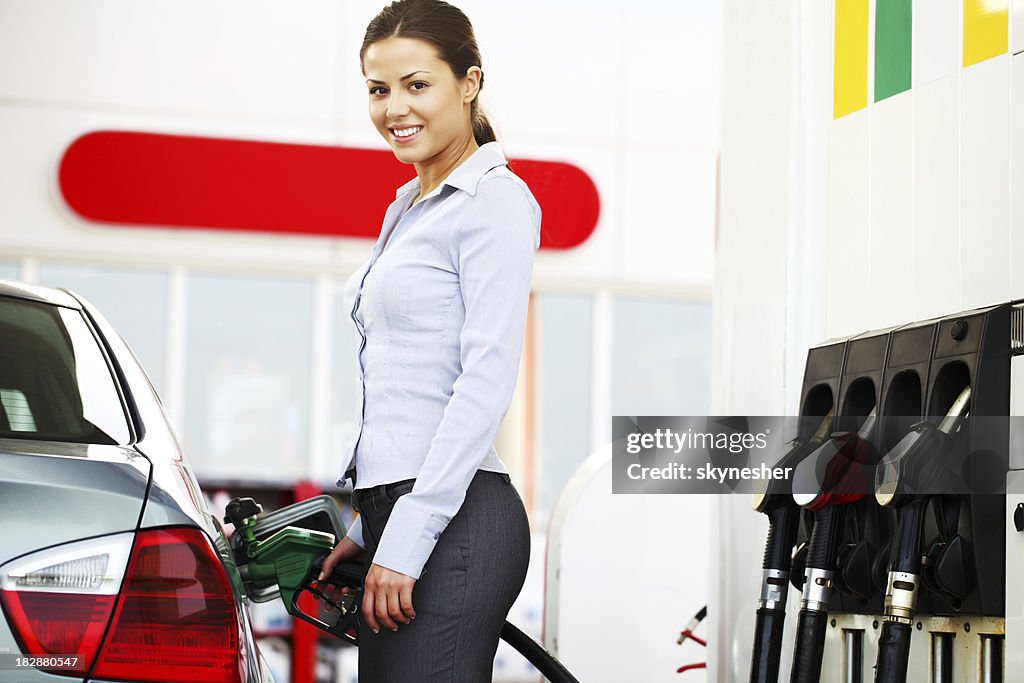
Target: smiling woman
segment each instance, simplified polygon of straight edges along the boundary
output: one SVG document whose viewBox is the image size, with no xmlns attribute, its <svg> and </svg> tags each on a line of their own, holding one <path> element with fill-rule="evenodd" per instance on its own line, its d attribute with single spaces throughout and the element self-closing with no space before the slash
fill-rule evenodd
<svg viewBox="0 0 1024 683">
<path fill-rule="evenodd" d="M 477 101 L 484 78 L 471 23 L 459 9 L 439 0 L 400 0 L 383 9 L 369 24 L 360 54 L 367 87 L 370 120 L 400 161 L 414 165 L 418 177 L 398 189 L 370 259 L 352 275 L 344 289 L 361 342 L 358 362 L 362 393 L 354 443 L 344 455 L 339 486 L 352 479 L 354 506 L 361 514 L 324 564 L 325 575 L 342 559 L 363 559 L 366 571 L 358 624 L 359 681 L 489 680 L 503 622 L 523 585 L 529 560 L 530 529 L 525 507 L 492 443 L 511 400 L 522 350 L 534 254 L 539 245 L 540 209 L 527 185 L 512 172 Z"/>
<path fill-rule="evenodd" d="M 388 141 L 400 161 L 414 164 L 421 181 L 420 199 L 437 187 L 440 181 L 480 146 L 496 140 L 493 131 L 479 107 L 478 96 L 483 84 L 480 54 L 468 20 L 458 9 L 435 17 L 428 2 L 407 3 L 397 11 L 395 5 L 385 9 L 369 27 L 360 55 L 369 93 L 369 111 L 371 120 L 384 139 Z M 398 11 L 407 14 L 396 22 Z M 448 26 L 444 19 L 453 20 L 454 26 Z"/>
</svg>

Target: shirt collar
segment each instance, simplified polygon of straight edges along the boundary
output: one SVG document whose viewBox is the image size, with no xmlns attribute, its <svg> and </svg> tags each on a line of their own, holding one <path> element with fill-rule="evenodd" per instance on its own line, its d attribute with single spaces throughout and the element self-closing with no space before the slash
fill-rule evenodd
<svg viewBox="0 0 1024 683">
<path fill-rule="evenodd" d="M 494 141 L 480 146 L 474 153 L 451 172 L 438 188 L 431 192 L 428 196 L 434 196 L 446 185 L 462 190 L 471 195 L 475 195 L 479 182 L 484 174 L 496 167 L 506 165 L 506 159 L 499 143 Z M 413 190 L 418 191 L 420 186 L 419 178 L 414 178 L 396 190 L 396 199 Z"/>
</svg>

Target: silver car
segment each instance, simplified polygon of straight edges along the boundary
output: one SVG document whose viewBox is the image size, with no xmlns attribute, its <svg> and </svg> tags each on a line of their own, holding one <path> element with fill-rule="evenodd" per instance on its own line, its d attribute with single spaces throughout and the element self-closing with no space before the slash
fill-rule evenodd
<svg viewBox="0 0 1024 683">
<path fill-rule="evenodd" d="M 210 512 L 147 375 L 122 339 L 92 306 L 74 293 L 0 280 L 0 607 L 0 681 L 218 681 L 239 683 L 273 681 L 254 641 L 244 588 L 220 523 Z"/>
</svg>

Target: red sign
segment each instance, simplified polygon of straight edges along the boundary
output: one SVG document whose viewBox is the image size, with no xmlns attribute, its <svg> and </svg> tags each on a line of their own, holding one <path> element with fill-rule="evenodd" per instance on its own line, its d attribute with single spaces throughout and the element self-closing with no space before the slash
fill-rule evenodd
<svg viewBox="0 0 1024 683">
<path fill-rule="evenodd" d="M 117 131 L 96 131 L 81 136 L 66 149 L 59 170 L 60 189 L 69 206 L 83 218 L 113 225 L 252 231 L 293 234 L 377 238 L 386 207 L 394 200 L 396 189 L 414 176 L 414 168 L 397 160 L 391 151 Z M 512 160 L 509 167 L 528 184 L 542 209 L 541 248 L 566 249 L 586 241 L 596 226 L 600 205 L 597 189 L 588 175 L 577 167 L 563 162 Z"/>
</svg>

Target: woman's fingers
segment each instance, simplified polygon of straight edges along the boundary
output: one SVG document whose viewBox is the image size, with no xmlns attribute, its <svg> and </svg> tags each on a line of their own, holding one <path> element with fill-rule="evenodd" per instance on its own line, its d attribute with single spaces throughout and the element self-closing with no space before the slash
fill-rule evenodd
<svg viewBox="0 0 1024 683">
<path fill-rule="evenodd" d="M 414 581 L 413 583 L 401 586 L 399 596 L 399 604 L 404 623 L 409 623 L 415 616 L 415 611 L 412 604 L 412 596 Z"/>
<path fill-rule="evenodd" d="M 361 611 L 363 612 L 366 624 L 376 633 L 381 626 L 397 632 L 399 623 L 407 624 L 415 615 L 412 603 L 412 593 L 416 580 L 410 576 L 373 564 L 365 579 Z"/>
<path fill-rule="evenodd" d="M 375 591 L 367 585 L 364 588 L 363 596 L 360 607 L 360 612 L 363 617 L 366 624 L 375 634 L 379 632 L 379 626 L 376 620 L 374 611 L 377 598 Z"/>
<path fill-rule="evenodd" d="M 317 581 L 322 582 L 333 573 L 335 569 L 341 562 L 352 559 L 357 560 L 365 554 L 365 550 L 345 536 L 334 548 L 323 561 Z M 323 582 L 318 588 L 327 598 L 336 603 L 355 591 L 348 587 L 339 587 Z"/>
<path fill-rule="evenodd" d="M 392 617 L 392 612 L 396 610 L 396 595 L 391 591 L 387 591 L 378 595 L 375 610 L 378 623 L 392 631 L 398 631 L 398 625 Z"/>
</svg>

